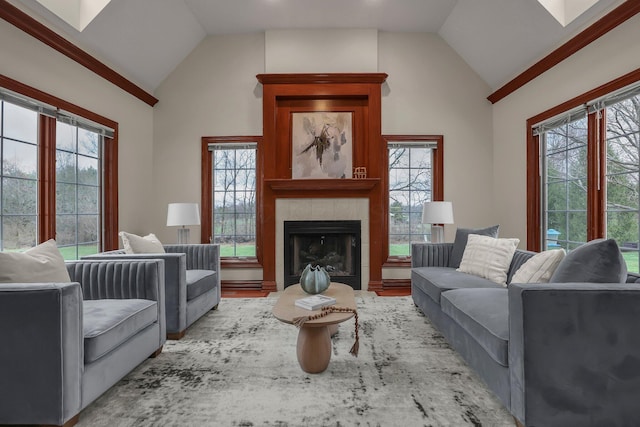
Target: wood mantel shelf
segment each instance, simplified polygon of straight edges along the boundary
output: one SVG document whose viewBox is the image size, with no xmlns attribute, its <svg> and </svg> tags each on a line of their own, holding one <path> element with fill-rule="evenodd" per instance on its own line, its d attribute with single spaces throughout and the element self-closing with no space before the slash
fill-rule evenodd
<svg viewBox="0 0 640 427">
<path fill-rule="evenodd" d="M 380 178 L 367 178 L 363 179 L 266 179 L 264 182 L 274 193 L 282 195 L 289 193 L 295 193 L 304 192 L 307 197 L 312 197 L 315 193 L 328 191 L 335 192 L 336 197 L 344 196 L 349 196 L 356 193 L 368 193 L 380 182 Z"/>
</svg>

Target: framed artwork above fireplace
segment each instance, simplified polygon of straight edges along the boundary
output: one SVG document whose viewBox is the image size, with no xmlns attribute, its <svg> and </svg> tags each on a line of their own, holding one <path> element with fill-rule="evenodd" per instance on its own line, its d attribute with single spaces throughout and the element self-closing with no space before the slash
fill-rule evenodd
<svg viewBox="0 0 640 427">
<path fill-rule="evenodd" d="M 291 129 L 292 141 L 291 159 L 293 179 L 343 179 L 352 177 L 353 138 L 352 127 L 352 112 L 326 112 L 296 112 L 292 113 Z"/>
</svg>

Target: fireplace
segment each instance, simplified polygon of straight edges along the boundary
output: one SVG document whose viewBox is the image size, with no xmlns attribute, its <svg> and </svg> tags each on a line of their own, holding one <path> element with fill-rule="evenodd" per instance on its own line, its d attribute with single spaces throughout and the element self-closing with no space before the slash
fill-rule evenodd
<svg viewBox="0 0 640 427">
<path fill-rule="evenodd" d="M 308 264 L 324 267 L 329 274 L 332 281 L 347 284 L 357 290 L 361 289 L 361 226 L 360 221 L 284 221 L 284 283 L 285 287 L 298 283 L 302 272 Z"/>
</svg>

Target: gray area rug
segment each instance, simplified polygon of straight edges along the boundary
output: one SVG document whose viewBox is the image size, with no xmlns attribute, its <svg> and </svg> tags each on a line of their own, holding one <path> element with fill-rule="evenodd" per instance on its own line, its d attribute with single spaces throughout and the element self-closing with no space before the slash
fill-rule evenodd
<svg viewBox="0 0 640 427">
<path fill-rule="evenodd" d="M 513 419 L 473 372 L 413 305 L 410 297 L 365 297 L 357 297 L 360 320 L 360 351 L 357 359 L 348 353 L 353 343 L 353 319 L 342 323 L 339 332 L 333 339 L 333 351 L 328 369 L 320 374 L 306 374 L 299 367 L 296 357 L 296 327 L 278 321 L 270 313 L 276 297 L 249 299 L 223 299 L 217 311 L 210 312 L 190 328 L 182 341 L 168 341 L 161 356 L 146 361 L 81 413 L 79 426 L 372 426 L 514 426 Z"/>
</svg>

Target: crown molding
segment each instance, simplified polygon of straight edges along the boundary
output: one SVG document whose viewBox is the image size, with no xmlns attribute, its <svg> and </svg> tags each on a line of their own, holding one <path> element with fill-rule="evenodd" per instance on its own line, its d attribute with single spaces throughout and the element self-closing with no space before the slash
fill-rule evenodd
<svg viewBox="0 0 640 427">
<path fill-rule="evenodd" d="M 640 1 L 634 0 L 628 0 L 623 3 L 580 33 L 533 65 L 487 97 L 490 102 L 494 104 L 522 87 L 526 84 L 577 52 L 591 43 L 617 27 L 640 12 Z"/>
<path fill-rule="evenodd" d="M 155 97 L 97 59 L 24 12 L 22 11 L 5 0 L 0 0 L 0 17 L 9 23 L 35 38 L 83 66 L 132 95 L 153 107 L 159 101 Z"/>
</svg>

